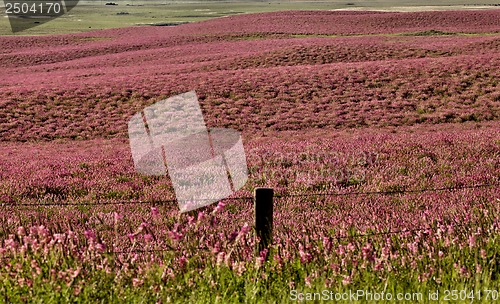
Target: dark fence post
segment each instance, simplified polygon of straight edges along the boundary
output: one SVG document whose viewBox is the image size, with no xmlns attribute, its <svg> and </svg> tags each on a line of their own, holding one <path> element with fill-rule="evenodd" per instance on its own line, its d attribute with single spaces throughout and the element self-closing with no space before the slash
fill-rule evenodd
<svg viewBox="0 0 500 304">
<path fill-rule="evenodd" d="M 272 188 L 256 188 L 254 192 L 255 220 L 255 225 L 256 235 L 258 239 L 256 243 L 255 250 L 255 254 L 258 255 L 263 250 L 267 248 L 272 242 L 273 218 L 273 198 L 274 192 Z"/>
</svg>

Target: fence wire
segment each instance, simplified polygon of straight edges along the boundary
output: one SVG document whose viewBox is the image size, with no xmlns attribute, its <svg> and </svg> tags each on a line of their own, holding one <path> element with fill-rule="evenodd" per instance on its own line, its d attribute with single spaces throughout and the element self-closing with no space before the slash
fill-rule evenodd
<svg viewBox="0 0 500 304">
<path fill-rule="evenodd" d="M 418 193 L 448 191 L 457 191 L 465 189 L 487 188 L 490 187 L 495 188 L 500 186 L 500 183 L 494 183 L 492 184 L 464 185 L 460 186 L 409 190 L 376 191 L 335 193 L 334 192 L 316 193 L 303 193 L 295 194 L 291 193 L 281 194 L 277 193 L 274 197 L 280 199 L 286 198 L 301 197 L 330 196 L 347 196 L 370 195 L 391 195 L 411 193 Z M 63 202 L 41 203 L 22 203 L 2 204 L 1 207 L 32 206 L 93 206 L 110 205 L 133 204 L 145 204 L 156 205 L 177 203 L 174 198 L 169 200 L 165 200 L 143 201 L 139 200 L 135 201 L 126 200 L 122 201 L 104 201 L 82 202 Z M 342 236 L 332 236 L 332 239 L 339 241 L 343 239 L 366 238 L 387 235 L 402 234 L 409 233 L 414 234 L 418 232 L 438 229 L 437 224 L 436 227 L 429 226 L 425 227 L 416 227 L 409 229 L 402 229 L 368 233 L 364 233 Z M 144 249 L 116 251 L 108 251 L 103 254 L 119 255 L 122 254 L 142 254 L 168 252 L 176 252 L 179 250 L 172 248 L 164 249 Z M 239 197 L 231 197 L 222 200 L 254 200 L 253 196 L 243 196 Z M 451 224 L 447 224 L 447 227 L 467 227 L 468 225 L 464 223 L 455 223 Z M 198 250 L 206 251 L 210 251 L 210 248 L 198 248 Z M 3 259 L 9 258 L 4 256 Z"/>
<path fill-rule="evenodd" d="M 385 195 L 408 194 L 431 192 L 450 191 L 455 191 L 467 189 L 472 189 L 494 187 L 500 186 L 500 183 L 494 183 L 490 184 L 465 185 L 450 187 L 433 188 L 408 190 L 371 191 L 361 192 L 334 192 L 312 193 L 279 193 L 274 195 L 274 198 L 283 199 L 283 198 L 306 197 L 329 196 L 349 196 L 372 195 Z M 0 205 L 2 207 L 12 207 L 31 206 L 35 207 L 44 206 L 95 206 L 118 205 L 138 205 L 142 204 L 151 205 L 160 205 L 175 204 L 179 201 L 175 199 L 170 199 L 166 200 L 141 200 L 93 201 L 71 202 L 58 202 L 36 203 L 4 203 Z M 235 200 L 239 200 L 243 201 L 254 200 L 254 196 L 241 196 L 239 197 L 230 197 L 222 199 L 219 201 Z"/>
</svg>

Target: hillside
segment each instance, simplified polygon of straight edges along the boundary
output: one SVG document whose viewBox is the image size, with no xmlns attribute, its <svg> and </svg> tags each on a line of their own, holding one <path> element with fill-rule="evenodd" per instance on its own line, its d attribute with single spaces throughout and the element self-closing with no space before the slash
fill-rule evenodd
<svg viewBox="0 0 500 304">
<path fill-rule="evenodd" d="M 141 108 L 167 96 L 196 89 L 209 126 L 227 126 L 247 131 L 258 130 L 281 130 L 334 127 L 341 128 L 451 122 L 497 120 L 499 115 L 498 67 L 500 63 L 500 10 L 405 13 L 357 12 L 285 12 L 235 16 L 173 27 L 137 27 L 99 31 L 82 34 L 35 37 L 0 37 L 3 52 L 0 56 L 0 138 L 7 141 L 48 140 L 61 137 L 85 139 L 126 136 L 126 120 Z"/>
</svg>

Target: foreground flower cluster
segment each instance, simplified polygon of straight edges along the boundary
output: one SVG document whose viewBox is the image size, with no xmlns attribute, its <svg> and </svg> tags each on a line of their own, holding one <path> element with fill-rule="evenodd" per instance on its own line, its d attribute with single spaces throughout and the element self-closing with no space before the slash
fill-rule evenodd
<svg viewBox="0 0 500 304">
<path fill-rule="evenodd" d="M 137 203 L 85 205 L 90 201 L 111 202 L 122 199 L 159 200 L 172 197 L 172 189 L 167 178 L 147 178 L 134 173 L 126 141 L 108 141 L 44 143 L 3 143 L 0 223 L 1 229 L 0 257 L 4 262 L 0 279 L 3 283 L 0 293 L 7 301 L 29 296 L 43 298 L 44 289 L 55 288 L 61 292 L 57 299 L 78 297 L 89 300 L 101 297 L 121 299 L 126 296 L 177 301 L 238 301 L 242 299 L 287 299 L 289 291 L 297 288 L 314 291 L 323 288 L 345 290 L 359 286 L 383 286 L 385 282 L 396 291 L 402 288 L 397 282 L 407 282 L 406 289 L 445 288 L 459 284 L 495 287 L 499 265 L 492 263 L 497 250 L 500 225 L 498 218 L 500 203 L 497 186 L 450 191 L 334 196 L 309 194 L 413 190 L 483 184 L 498 184 L 500 173 L 498 154 L 499 131 L 497 124 L 436 126 L 431 128 L 368 129 L 345 132 L 279 132 L 247 137 L 245 144 L 250 170 L 249 183 L 237 196 L 250 196 L 253 186 L 272 186 L 282 197 L 275 198 L 274 243 L 267 252 L 255 253 L 252 199 L 229 199 L 215 205 L 180 216 L 174 203 Z M 76 206 L 36 206 L 36 204 L 76 202 Z M 92 284 L 102 284 L 108 288 L 94 290 Z M 30 153 L 37 161 L 25 161 Z"/>
<path fill-rule="evenodd" d="M 449 196 L 434 197 L 432 201 L 420 203 L 422 210 L 409 215 L 416 220 L 407 223 L 381 200 L 371 200 L 369 204 L 348 204 L 349 214 L 360 215 L 376 214 L 377 219 L 370 218 L 374 223 L 358 230 L 357 221 L 348 216 L 346 222 L 336 217 L 326 225 L 319 215 L 331 201 L 322 201 L 322 207 L 309 203 L 309 210 L 293 213 L 294 221 L 290 224 L 288 210 L 307 203 L 287 200 L 279 203 L 287 206 L 286 210 L 280 210 L 276 220 L 277 231 L 273 247 L 255 256 L 253 236 L 248 222 L 240 225 L 227 219 L 236 216 L 231 210 L 220 205 L 213 209 L 177 218 L 173 224 L 167 213 L 152 210 L 147 216 L 150 221 L 141 223 L 134 233 L 127 234 L 130 242 L 111 253 L 107 248 L 112 245 L 101 239 L 107 233 L 105 225 L 99 225 L 99 229 L 75 233 L 76 226 L 68 228 L 63 224 L 51 231 L 42 225 L 20 226 L 3 241 L 0 250 L 2 265 L 0 294 L 7 301 L 50 298 L 60 300 L 78 297 L 85 300 L 110 299 L 124 299 L 128 296 L 143 297 L 150 300 L 203 302 L 207 301 L 238 302 L 243 299 L 256 301 L 266 299 L 286 300 L 289 291 L 298 289 L 316 291 L 326 288 L 339 291 L 361 286 L 381 291 L 383 287 L 393 291 L 422 291 L 459 286 L 470 288 L 498 288 L 498 265 L 493 262 L 497 253 L 500 224 L 497 217 L 499 204 L 483 193 L 475 193 L 466 204 L 462 203 L 463 195 L 452 199 L 455 205 L 466 210 L 462 215 L 450 215 L 448 210 L 429 211 L 429 206 L 450 200 Z M 402 229 L 394 234 L 376 234 L 387 210 Z M 121 230 L 121 220 L 133 214 L 121 210 L 112 214 L 108 229 Z M 164 243 L 162 251 L 149 250 L 151 242 Z M 167 230 L 169 235 L 158 240 L 158 231 Z M 430 226 L 415 231 L 414 226 L 425 223 Z M 306 224 L 306 219 L 313 219 L 312 225 Z M 143 243 L 136 252 L 137 243 Z"/>
</svg>

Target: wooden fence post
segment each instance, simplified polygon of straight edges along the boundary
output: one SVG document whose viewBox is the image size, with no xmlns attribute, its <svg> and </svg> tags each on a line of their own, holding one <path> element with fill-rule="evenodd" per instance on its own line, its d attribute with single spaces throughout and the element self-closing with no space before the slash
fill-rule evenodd
<svg viewBox="0 0 500 304">
<path fill-rule="evenodd" d="M 261 251 L 267 248 L 272 243 L 273 235 L 272 237 L 273 223 L 273 198 L 274 192 L 272 188 L 256 188 L 254 192 L 255 220 L 255 225 L 256 235 L 258 239 L 256 243 L 255 250 L 255 254 L 258 256 Z"/>
</svg>

